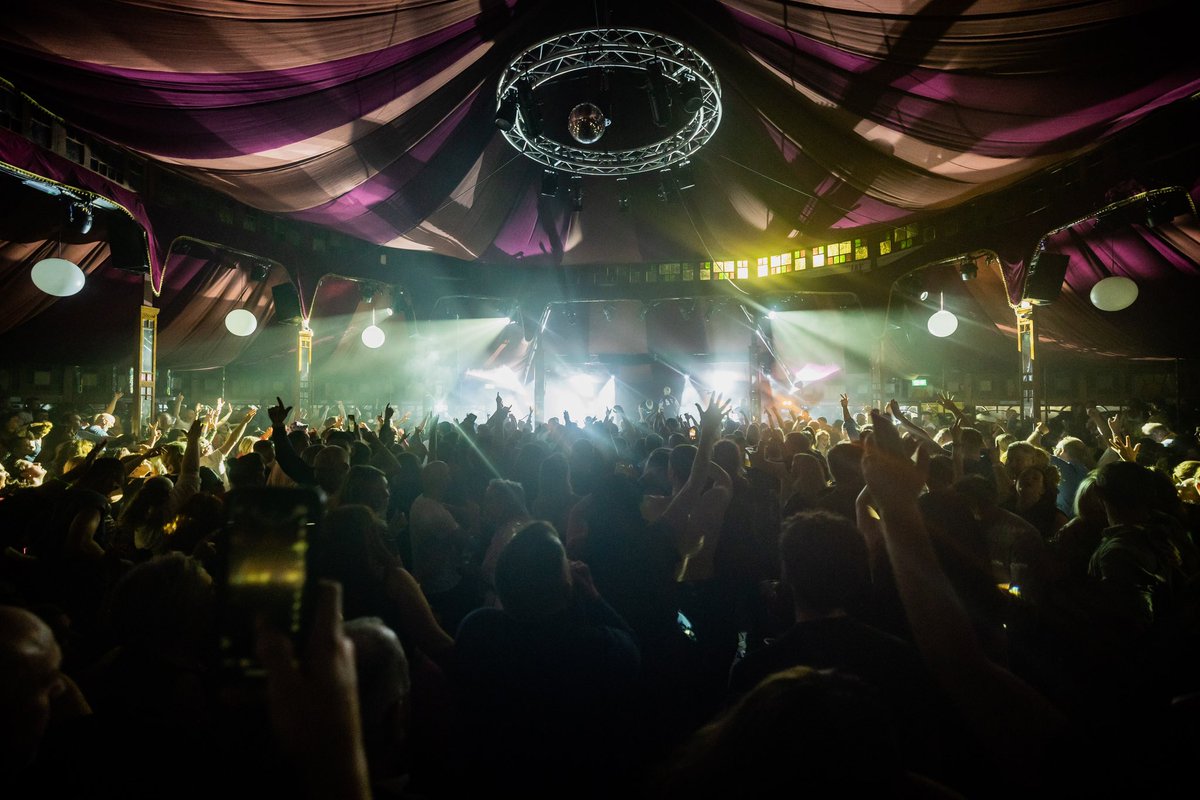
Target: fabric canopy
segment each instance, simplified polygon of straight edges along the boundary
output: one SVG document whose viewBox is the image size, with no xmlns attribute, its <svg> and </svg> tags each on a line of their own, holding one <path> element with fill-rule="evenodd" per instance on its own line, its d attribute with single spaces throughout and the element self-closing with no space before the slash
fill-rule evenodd
<svg viewBox="0 0 1200 800">
<path fill-rule="evenodd" d="M 1200 73 L 1182 3 L 1171 0 L 890 0 L 808 3 L 756 0 L 573 3 L 547 0 L 482 0 L 247 3 L 228 0 L 61 0 L 15 10 L 0 30 L 0 78 L 70 126 L 136 154 L 152 166 L 264 213 L 387 247 L 438 255 L 503 269 L 746 259 L 901 226 L 1020 196 L 1023 209 L 958 247 L 1000 253 L 1012 302 L 1016 302 L 1032 246 L 1042 234 L 1113 199 L 1170 184 L 1193 194 L 1199 177 L 1193 144 L 1178 144 L 1174 153 L 1137 150 L 1140 130 L 1170 131 L 1175 142 L 1194 142 Z M 608 176 L 582 179 L 582 207 L 541 193 L 543 167 L 513 150 L 494 125 L 498 76 L 517 53 L 548 36 L 599 25 L 661 30 L 693 47 L 713 64 L 722 88 L 723 119 L 714 136 L 694 157 L 695 187 L 660 200 L 660 175 L 635 175 L 621 188 Z M 1117 271 L 1174 274 L 1195 292 L 1194 236 L 1186 226 L 1118 243 Z M 153 266 L 160 284 L 171 235 L 188 234 L 187 225 L 148 182 L 123 204 L 150 231 Z M 1094 237 L 1073 228 L 1067 286 L 1072 297 L 1095 280 Z M 6 137 L 2 159 L 24 170 L 51 169 L 47 156 Z M 627 89 L 611 101 L 613 125 L 646 113 L 646 92 Z M 288 267 L 311 291 L 323 271 L 348 271 L 342 264 Z M 1088 172 L 1087 159 L 1115 141 L 1134 142 L 1127 150 Z M 619 208 L 618 193 L 631 196 L 628 210 Z M 579 99 L 595 100 L 582 80 Z M 1061 337 L 1080 341 L 1064 322 Z"/>
</svg>

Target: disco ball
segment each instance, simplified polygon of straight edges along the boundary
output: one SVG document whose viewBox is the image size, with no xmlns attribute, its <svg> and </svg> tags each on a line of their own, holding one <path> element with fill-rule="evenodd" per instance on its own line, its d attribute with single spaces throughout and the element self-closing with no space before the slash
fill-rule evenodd
<svg viewBox="0 0 1200 800">
<path fill-rule="evenodd" d="M 609 122 L 599 107 L 592 103 L 586 102 L 575 106 L 571 111 L 568 118 L 568 130 L 572 137 L 581 144 L 592 144 L 598 141 L 603 135 Z"/>
</svg>

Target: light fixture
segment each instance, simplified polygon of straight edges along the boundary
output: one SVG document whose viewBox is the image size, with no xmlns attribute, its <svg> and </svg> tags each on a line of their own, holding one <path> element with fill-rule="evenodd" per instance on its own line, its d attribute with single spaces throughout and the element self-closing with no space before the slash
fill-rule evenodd
<svg viewBox="0 0 1200 800">
<path fill-rule="evenodd" d="M 599 141 L 609 125 L 610 121 L 596 104 L 589 102 L 585 102 L 575 105 L 568 114 L 567 129 L 573 139 L 581 144 L 593 144 Z"/>
<path fill-rule="evenodd" d="M 257 320 L 254 314 L 250 311 L 246 309 L 233 309 L 225 315 L 224 323 L 227 330 L 232 334 L 236 336 L 243 337 L 251 335 L 257 329 Z"/>
<path fill-rule="evenodd" d="M 264 281 L 269 277 L 271 266 L 268 262 L 258 261 L 251 266 L 250 273 L 251 280 L 258 282 Z"/>
<path fill-rule="evenodd" d="M 1093 285 L 1089 293 L 1089 298 L 1094 307 L 1102 311 L 1113 312 L 1126 309 L 1136 301 L 1139 293 L 1139 287 L 1132 279 L 1122 276 L 1113 276 L 1110 271 L 1105 269 L 1101 261 L 1100 270 L 1108 274 Z M 1111 265 L 1115 268 L 1115 252 L 1110 238 L 1109 244 Z"/>
<path fill-rule="evenodd" d="M 948 311 L 944 308 L 944 295 L 940 295 L 941 308 L 932 314 L 927 323 L 928 330 L 934 337 L 944 338 L 953 334 L 956 330 L 958 326 L 958 319 L 952 312 Z"/>
<path fill-rule="evenodd" d="M 571 208 L 573 212 L 579 212 L 583 210 L 583 199 L 582 176 L 578 175 L 572 175 L 570 179 L 570 186 L 569 193 L 571 204 Z"/>
<path fill-rule="evenodd" d="M 650 105 L 651 118 L 656 127 L 665 127 L 670 124 L 672 116 L 671 110 L 672 100 L 668 92 L 661 62 L 656 59 L 646 69 L 646 83 L 645 87 Z"/>
<path fill-rule="evenodd" d="M 516 82 L 517 101 L 520 123 L 520 128 L 535 138 L 541 136 L 543 127 L 541 109 L 533 94 L 533 80 L 526 76 Z"/>
<path fill-rule="evenodd" d="M 372 307 L 371 314 L 371 325 L 363 329 L 361 336 L 362 343 L 367 347 L 373 349 L 377 349 L 383 345 L 386 337 L 383 331 L 375 323 L 375 311 Z"/>
<path fill-rule="evenodd" d="M 542 176 L 540 192 L 541 196 L 554 197 L 558 195 L 558 173 L 552 170 L 544 170 Z"/>
<path fill-rule="evenodd" d="M 681 83 L 679 92 L 682 106 L 685 112 L 690 115 L 694 115 L 701 109 L 703 102 L 702 94 L 699 82 L 693 78 L 688 78 Z"/>
<path fill-rule="evenodd" d="M 694 171 L 693 173 L 691 161 L 685 161 L 675 167 L 675 184 L 677 189 L 681 191 L 694 188 L 695 184 Z"/>
<path fill-rule="evenodd" d="M 631 198 L 629 193 L 627 177 L 620 177 L 616 179 L 617 185 L 617 196 L 618 210 L 621 212 L 629 212 L 631 205 Z"/>
<path fill-rule="evenodd" d="M 606 321 L 611 322 L 613 321 L 615 314 L 615 305 L 611 303 L 605 303 L 602 307 L 602 312 Z"/>
<path fill-rule="evenodd" d="M 973 261 L 966 261 L 961 264 L 959 269 L 961 279 L 964 281 L 969 281 L 976 278 L 978 270 L 977 264 Z"/>
<path fill-rule="evenodd" d="M 503 131 L 510 131 L 516 121 L 518 106 L 515 93 L 510 91 L 506 96 L 502 98 L 499 102 L 494 121 L 497 128 Z"/>
<path fill-rule="evenodd" d="M 1109 276 L 1095 283 L 1090 291 L 1089 296 L 1092 303 L 1097 309 L 1104 311 L 1119 311 L 1127 308 L 1135 302 L 1139 293 L 1138 285 L 1126 276 Z"/>
<path fill-rule="evenodd" d="M 90 204 L 78 202 L 72 202 L 68 204 L 68 229 L 81 235 L 89 233 L 93 224 L 93 213 Z"/>
<path fill-rule="evenodd" d="M 687 43 L 655 31 L 629 28 L 598 27 L 559 34 L 537 43 L 518 54 L 503 71 L 496 87 L 496 119 L 504 137 L 515 150 L 540 164 L 563 173 L 618 177 L 655 171 L 687 160 L 710 140 L 720 124 L 722 113 L 720 82 L 712 65 Z M 623 149 L 611 150 L 595 145 L 613 112 L 606 98 L 607 74 L 620 70 L 632 74 L 648 95 L 643 125 L 633 125 L 630 130 L 646 130 L 644 134 L 622 142 Z M 578 100 L 568 120 L 568 135 L 560 139 L 544 131 L 536 92 L 557 96 L 561 87 L 588 75 L 599 75 L 599 95 Z M 507 127 L 511 99 L 515 93 L 517 109 L 512 125 Z M 685 109 L 683 114 L 671 114 L 673 101 Z"/>
<path fill-rule="evenodd" d="M 59 258 L 46 258 L 35 263 L 31 271 L 31 277 L 36 287 L 47 294 L 59 297 L 71 296 L 79 292 L 85 284 L 85 276 L 82 270 L 75 264 L 67 259 Z"/>
</svg>

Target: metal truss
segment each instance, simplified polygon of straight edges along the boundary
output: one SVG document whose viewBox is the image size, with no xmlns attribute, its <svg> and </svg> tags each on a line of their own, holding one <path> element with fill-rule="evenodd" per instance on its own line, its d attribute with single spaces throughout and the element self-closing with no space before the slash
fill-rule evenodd
<svg viewBox="0 0 1200 800">
<path fill-rule="evenodd" d="M 667 138 L 632 149 L 618 150 L 585 149 L 530 133 L 523 111 L 517 114 L 512 127 L 502 133 L 510 144 L 520 152 L 548 168 L 570 174 L 601 176 L 625 176 L 665 169 L 689 159 L 716 132 L 722 116 L 720 81 L 710 63 L 686 44 L 660 33 L 639 29 L 607 28 L 573 31 L 540 42 L 520 53 L 504 71 L 497 87 L 497 106 L 506 99 L 517 100 L 519 83 L 533 89 L 573 72 L 596 69 L 630 69 L 648 73 L 654 65 L 662 70 L 664 80 L 677 86 L 694 79 L 699 89 L 699 108 L 690 115 L 680 130 Z"/>
</svg>

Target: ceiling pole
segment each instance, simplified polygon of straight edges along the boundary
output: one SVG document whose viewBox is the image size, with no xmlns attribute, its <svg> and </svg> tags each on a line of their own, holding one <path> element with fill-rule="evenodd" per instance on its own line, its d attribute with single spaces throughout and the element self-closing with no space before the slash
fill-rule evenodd
<svg viewBox="0 0 1200 800">
<path fill-rule="evenodd" d="M 147 303 L 140 306 L 138 338 L 134 355 L 135 375 L 129 432 L 140 437 L 145 425 L 151 424 L 155 415 L 157 340 L 157 317 L 160 310 Z M 151 281 L 148 275 L 145 281 Z"/>
<path fill-rule="evenodd" d="M 295 419 L 299 420 L 301 414 L 311 410 L 311 371 L 313 334 L 307 319 L 303 319 L 298 329 L 297 348 L 298 355 L 295 394 L 295 406 L 297 410 Z"/>
<path fill-rule="evenodd" d="M 1042 395 L 1040 364 L 1036 355 L 1037 334 L 1035 322 L 1035 305 L 1023 300 L 1014 310 L 1016 315 L 1021 369 L 1020 379 L 1021 409 L 1022 419 L 1037 421 L 1041 411 Z"/>
</svg>

